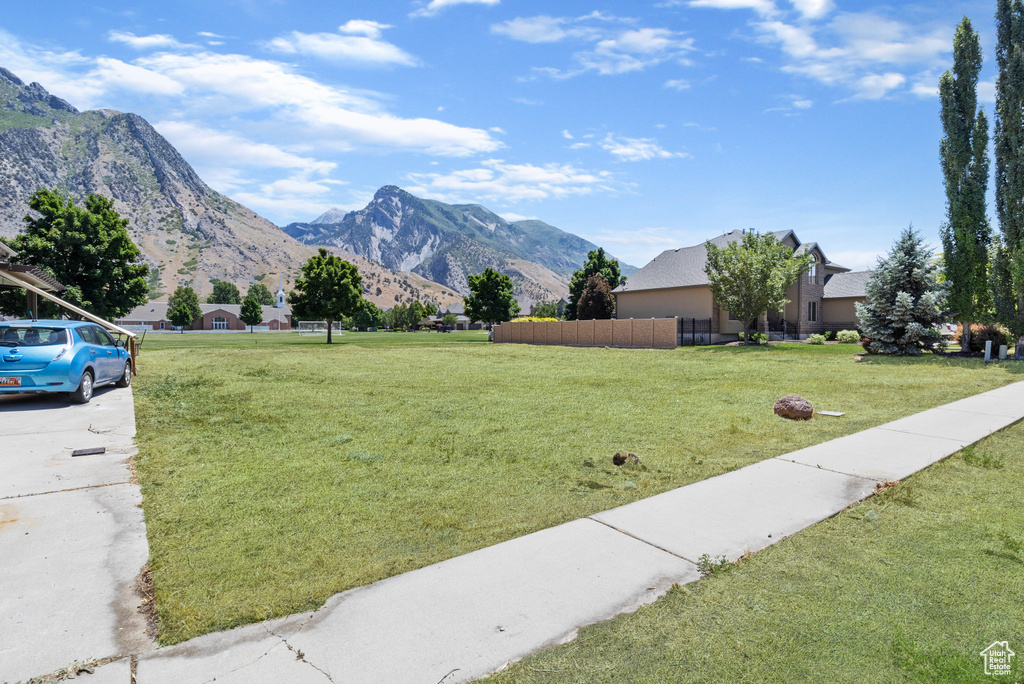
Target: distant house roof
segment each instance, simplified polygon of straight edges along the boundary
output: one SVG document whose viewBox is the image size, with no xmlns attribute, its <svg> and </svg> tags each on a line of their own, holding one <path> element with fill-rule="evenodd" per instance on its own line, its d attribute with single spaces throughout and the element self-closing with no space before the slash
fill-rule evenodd
<svg viewBox="0 0 1024 684">
<path fill-rule="evenodd" d="M 448 306 L 440 308 L 439 314 L 443 316 L 446 313 L 457 315 L 457 316 L 465 314 L 465 308 L 464 303 L 454 303 Z"/>
<path fill-rule="evenodd" d="M 854 272 L 837 273 L 827 277 L 824 286 L 823 299 L 866 297 L 865 287 L 872 271 L 856 271 Z"/>
<path fill-rule="evenodd" d="M 709 281 L 704 269 L 707 262 L 707 253 L 705 243 L 688 247 L 664 251 L 648 264 L 628 278 L 626 283 L 616 288 L 614 293 L 707 285 Z M 816 243 L 801 243 L 791 229 L 771 233 L 781 242 L 791 236 L 796 244 L 796 253 L 818 249 L 824 259 L 824 254 Z M 728 233 L 712 238 L 708 241 L 719 247 L 724 247 L 731 242 L 741 240 L 744 233 L 740 230 L 734 230 Z M 847 270 L 843 267 L 829 262 L 826 258 L 824 263 L 832 270 Z"/>
<path fill-rule="evenodd" d="M 168 302 L 153 301 L 135 308 L 118 320 L 125 321 L 151 321 L 170 320 L 168 316 Z M 220 310 L 239 317 L 241 313 L 241 305 L 200 303 L 200 307 L 203 315 Z M 285 321 L 287 316 L 291 313 L 289 308 L 277 308 L 270 306 L 261 306 L 264 323 L 272 320 Z"/>
</svg>

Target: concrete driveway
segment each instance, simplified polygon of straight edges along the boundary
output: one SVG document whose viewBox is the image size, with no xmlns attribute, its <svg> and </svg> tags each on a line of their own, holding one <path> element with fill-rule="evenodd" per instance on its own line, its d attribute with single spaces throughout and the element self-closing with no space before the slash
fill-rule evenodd
<svg viewBox="0 0 1024 684">
<path fill-rule="evenodd" d="M 135 452 L 134 404 L 131 388 L 100 388 L 89 405 L 71 405 L 65 395 L 21 395 L 0 397 L 0 682 L 13 682 L 51 673 L 75 662 L 110 659 L 155 647 L 145 630 L 145 620 L 137 609 L 142 600 L 136 589 L 136 578 L 148 558 L 140 491 L 127 464 Z M 105 446 L 106 454 L 72 457 L 73 450 Z"/>
</svg>

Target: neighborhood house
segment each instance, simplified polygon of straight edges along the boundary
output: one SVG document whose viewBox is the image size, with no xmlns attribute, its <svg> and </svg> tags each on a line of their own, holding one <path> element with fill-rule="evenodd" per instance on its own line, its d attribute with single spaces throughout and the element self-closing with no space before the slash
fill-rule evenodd
<svg viewBox="0 0 1024 684">
<path fill-rule="evenodd" d="M 250 329 L 240 318 L 242 305 L 228 304 L 212 304 L 204 303 L 200 305 L 203 315 L 184 328 L 188 330 L 237 331 Z M 162 330 L 177 330 L 168 317 L 168 303 L 153 301 L 135 308 L 123 318 L 117 321 L 118 325 L 135 331 Z M 261 306 L 263 322 L 252 329 L 258 331 L 280 331 L 292 329 L 291 310 L 286 306 L 284 289 L 279 286 L 275 306 Z"/>
<path fill-rule="evenodd" d="M 745 325 L 714 301 L 705 269 L 707 254 L 705 243 L 663 252 L 613 291 L 616 298 L 616 317 L 620 319 L 678 317 L 682 319 L 711 319 L 710 342 L 719 342 L 737 338 Z M 809 253 L 813 259 L 812 265 L 787 291 L 786 296 L 790 301 L 782 311 L 769 311 L 757 321 L 757 330 L 798 339 L 828 330 L 859 329 L 854 303 L 866 301 L 865 286 L 871 271 L 854 272 L 828 260 L 818 243 L 802 243 L 792 230 L 774 232 L 776 239 L 793 249 L 795 253 Z M 743 238 L 743 231 L 736 230 L 709 240 L 720 248 Z"/>
</svg>

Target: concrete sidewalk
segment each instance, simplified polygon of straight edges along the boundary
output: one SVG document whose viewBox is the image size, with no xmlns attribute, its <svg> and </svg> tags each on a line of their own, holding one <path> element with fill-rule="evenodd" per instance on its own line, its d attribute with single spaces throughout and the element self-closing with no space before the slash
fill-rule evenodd
<svg viewBox="0 0 1024 684">
<path fill-rule="evenodd" d="M 0 639 L 0 682 L 12 682 L 52 672 L 73 662 L 141 652 L 156 647 L 145 633 L 145 622 L 136 610 L 140 600 L 135 591 L 135 578 L 149 558 L 138 485 L 132 484 L 126 461 L 135 453 L 134 403 L 131 388 L 103 388 L 87 406 L 70 405 L 65 395 L 0 396 Z M 72 450 L 104 446 L 104 455 L 71 457 Z M 106 671 L 128 671 L 127 661 Z"/>
<path fill-rule="evenodd" d="M 137 654 L 134 681 L 126 660 L 101 667 L 87 682 L 152 684 L 296 682 L 359 682 L 448 684 L 480 678 L 534 651 L 572 639 L 579 627 L 636 609 L 664 594 L 674 584 L 699 580 L 696 562 L 702 554 L 733 559 L 769 546 L 870 496 L 879 482 L 901 479 L 1024 417 L 1024 382 L 1019 382 L 872 429 L 758 463 L 733 472 L 334 596 L 320 610 L 201 637 L 172 647 Z"/>
</svg>

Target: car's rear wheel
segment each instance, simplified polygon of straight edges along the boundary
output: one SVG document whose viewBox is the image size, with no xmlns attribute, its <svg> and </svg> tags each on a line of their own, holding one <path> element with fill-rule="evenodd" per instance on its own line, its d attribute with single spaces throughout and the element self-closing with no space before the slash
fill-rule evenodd
<svg viewBox="0 0 1024 684">
<path fill-rule="evenodd" d="M 125 363 L 123 374 L 120 379 L 116 381 L 116 386 L 124 388 L 131 386 L 131 379 L 132 371 L 131 362 L 130 360 Z"/>
<path fill-rule="evenodd" d="M 94 378 L 91 370 L 87 370 L 83 372 L 78 389 L 70 393 L 71 402 L 78 404 L 85 404 L 89 402 L 93 395 L 93 386 Z"/>
</svg>

